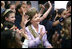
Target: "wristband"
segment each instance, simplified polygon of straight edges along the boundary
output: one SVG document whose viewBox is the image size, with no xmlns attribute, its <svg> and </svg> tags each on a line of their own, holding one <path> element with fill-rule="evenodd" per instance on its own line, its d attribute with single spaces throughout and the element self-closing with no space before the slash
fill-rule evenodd
<svg viewBox="0 0 72 49">
<path fill-rule="evenodd" d="M 58 20 L 61 22 L 65 19 L 62 17 Z"/>
</svg>

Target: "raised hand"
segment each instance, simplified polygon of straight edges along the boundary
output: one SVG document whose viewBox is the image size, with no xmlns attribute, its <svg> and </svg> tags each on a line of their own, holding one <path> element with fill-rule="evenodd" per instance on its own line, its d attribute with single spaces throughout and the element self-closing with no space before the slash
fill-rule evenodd
<svg viewBox="0 0 72 49">
<path fill-rule="evenodd" d="M 40 40 L 42 40 L 43 35 L 44 37 L 45 32 L 42 31 L 43 28 L 41 28 L 40 31 Z"/>
<path fill-rule="evenodd" d="M 67 17 L 71 15 L 70 11 L 68 10 L 66 15 Z"/>
<path fill-rule="evenodd" d="M 25 13 L 23 13 L 22 17 L 21 26 L 22 28 L 25 27 L 25 26 L 29 20 L 28 21 L 29 16 L 25 15 Z"/>
<path fill-rule="evenodd" d="M 21 35 L 24 37 L 26 38 L 24 39 L 28 39 L 28 36 L 26 31 L 25 33 L 23 29 L 19 30 L 21 31 Z"/>
<path fill-rule="evenodd" d="M 70 11 L 66 11 L 66 14 L 62 14 L 62 17 L 65 18 L 69 17 L 69 16 L 72 14 L 68 12 Z"/>
<path fill-rule="evenodd" d="M 49 6 L 52 6 L 50 1 L 48 1 Z"/>
<path fill-rule="evenodd" d="M 40 7 L 44 9 L 45 9 L 45 6 L 41 4 L 40 3 Z"/>
<path fill-rule="evenodd" d="M 30 17 L 26 15 L 24 17 L 24 24 L 26 25 L 29 20 L 30 22 L 30 19 L 27 19 Z"/>
<path fill-rule="evenodd" d="M 50 1 L 47 2 L 50 3 Z"/>
<path fill-rule="evenodd" d="M 40 21 L 42 21 L 47 17 L 50 12 L 52 8 L 52 6 L 50 2 L 51 1 L 48 1 L 49 7 L 47 10 L 40 19 Z M 47 7 L 47 6 L 46 5 L 46 7 Z"/>
</svg>

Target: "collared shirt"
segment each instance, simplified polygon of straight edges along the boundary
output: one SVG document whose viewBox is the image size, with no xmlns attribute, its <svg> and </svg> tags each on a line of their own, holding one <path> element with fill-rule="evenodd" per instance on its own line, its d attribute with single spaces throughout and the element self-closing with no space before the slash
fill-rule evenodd
<svg viewBox="0 0 72 49">
<path fill-rule="evenodd" d="M 40 38 L 39 37 L 35 38 L 34 37 L 29 30 L 29 28 L 27 26 L 26 29 L 29 39 L 28 46 L 30 48 L 34 48 L 38 46 L 41 42 Z M 46 31 L 44 26 L 39 24 L 38 27 L 38 33 L 32 24 L 31 26 L 37 34 L 40 34 L 41 27 L 42 29 L 43 27 L 42 32 L 44 32 L 45 34 L 42 39 L 43 43 L 44 46 L 47 47 L 52 45 L 47 41 L 47 35 L 46 35 L 45 31 Z"/>
</svg>

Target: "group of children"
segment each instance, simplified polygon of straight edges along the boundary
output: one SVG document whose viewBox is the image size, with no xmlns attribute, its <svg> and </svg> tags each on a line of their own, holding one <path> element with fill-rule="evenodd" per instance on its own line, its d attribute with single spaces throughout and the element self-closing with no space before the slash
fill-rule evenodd
<svg viewBox="0 0 72 49">
<path fill-rule="evenodd" d="M 48 18 L 48 15 L 50 15 L 50 13 L 52 9 L 52 5 L 50 1 L 49 1 L 44 5 L 40 5 L 41 7 L 41 9 L 39 13 L 36 9 L 37 8 L 32 7 L 32 9 L 30 5 L 31 5 L 30 1 L 28 4 L 24 3 L 16 5 L 16 7 L 15 6 L 14 4 L 10 4 L 9 7 L 10 5 L 9 9 L 4 10 L 1 14 L 1 48 L 52 48 L 57 47 L 54 45 L 58 45 L 56 43 L 58 37 L 62 35 L 58 35 L 61 34 L 63 34 L 63 30 L 65 32 L 64 28 L 65 29 L 69 28 L 68 29 L 66 33 L 67 36 L 65 37 L 72 38 L 70 37 L 71 35 L 71 31 L 70 33 L 71 29 L 70 31 L 71 27 L 70 29 L 71 25 L 70 24 L 72 22 L 68 21 L 65 22 L 71 22 L 69 23 L 67 23 L 63 24 L 63 28 L 61 32 L 62 33 L 57 33 L 56 30 L 59 31 L 56 29 L 60 29 L 61 28 L 56 28 L 55 30 L 55 34 L 53 33 L 51 33 L 51 29 L 54 27 L 59 27 L 56 25 L 62 24 L 60 23 L 64 23 L 63 21 L 68 19 L 71 14 L 70 12 L 71 12 L 69 8 L 71 8 L 69 4 L 68 6 L 68 10 L 62 9 L 57 9 L 57 11 L 55 11 L 56 13 L 54 21 L 51 21 L 51 17 L 50 16 Z M 43 12 L 45 9 L 46 8 L 47 8 L 46 10 L 43 14 Z M 61 43 L 61 41 L 63 39 L 59 39 Z M 64 25 L 68 24 L 67 26 Z M 48 5 L 48 7 L 46 6 L 47 5 Z M 14 9 L 16 8 L 16 10 Z M 12 7 L 13 6 L 15 7 Z"/>
</svg>

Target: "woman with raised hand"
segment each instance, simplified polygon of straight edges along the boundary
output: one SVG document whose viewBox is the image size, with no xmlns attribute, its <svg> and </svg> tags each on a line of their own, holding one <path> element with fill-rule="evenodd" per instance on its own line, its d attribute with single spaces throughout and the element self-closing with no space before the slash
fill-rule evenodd
<svg viewBox="0 0 72 49">
<path fill-rule="evenodd" d="M 26 15 L 30 16 L 29 17 L 29 24 L 26 28 L 26 30 L 28 37 L 28 42 L 29 40 L 28 45 L 28 47 L 31 48 L 41 48 L 45 47 L 48 48 L 52 48 L 51 44 L 47 41 L 47 37 L 45 27 L 44 26 L 39 24 L 40 22 L 41 21 L 46 18 L 51 8 L 47 10 L 43 16 L 44 17 L 39 17 L 39 15 L 37 14 L 39 14 L 35 8 L 33 8 L 29 9 L 26 13 Z M 50 5 L 52 4 L 48 1 L 48 2 Z"/>
</svg>

